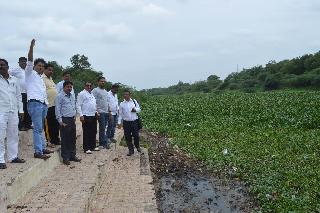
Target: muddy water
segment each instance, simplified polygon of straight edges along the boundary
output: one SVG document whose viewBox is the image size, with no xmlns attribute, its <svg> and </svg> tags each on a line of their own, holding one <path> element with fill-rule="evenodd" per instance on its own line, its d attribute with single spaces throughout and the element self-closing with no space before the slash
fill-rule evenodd
<svg viewBox="0 0 320 213">
<path fill-rule="evenodd" d="M 159 212 L 172 213 L 170 212 L 195 213 L 201 212 L 222 213 L 242 213 L 252 212 L 253 209 L 260 209 L 253 203 L 252 203 L 246 189 L 245 184 L 228 178 L 221 178 L 216 171 L 209 170 L 204 164 L 190 157 L 180 150 L 174 147 L 168 145 L 168 141 L 167 137 L 155 134 L 144 132 L 143 136 L 145 141 L 149 146 L 148 155 L 150 159 L 142 159 L 140 163 L 143 165 L 147 162 L 150 162 L 150 167 L 153 178 L 153 184 L 156 192 L 157 204 Z M 144 173 L 143 168 L 140 172 Z"/>
<path fill-rule="evenodd" d="M 241 212 L 240 208 L 232 204 L 241 198 L 237 196 L 237 192 L 232 190 L 226 191 L 220 187 L 217 183 L 205 178 L 189 174 L 185 177 L 177 178 L 173 176 L 166 176 L 161 178 L 160 180 L 162 195 L 160 204 L 163 212 L 201 212 L 228 213 Z"/>
</svg>

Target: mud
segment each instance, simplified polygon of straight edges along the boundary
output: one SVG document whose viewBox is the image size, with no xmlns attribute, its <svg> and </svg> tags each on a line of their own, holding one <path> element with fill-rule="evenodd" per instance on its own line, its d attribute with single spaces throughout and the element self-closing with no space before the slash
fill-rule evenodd
<svg viewBox="0 0 320 213">
<path fill-rule="evenodd" d="M 248 194 L 246 188 L 243 183 L 230 179 L 222 179 L 219 175 L 209 169 L 202 163 L 192 158 L 181 151 L 176 147 L 169 146 L 167 137 L 153 133 L 145 132 L 142 132 L 143 143 L 148 143 L 149 149 L 149 157 L 150 167 L 153 177 L 157 200 L 157 203 L 159 212 L 191 212 L 234 213 L 258 211 L 257 204 L 254 203 Z"/>
</svg>

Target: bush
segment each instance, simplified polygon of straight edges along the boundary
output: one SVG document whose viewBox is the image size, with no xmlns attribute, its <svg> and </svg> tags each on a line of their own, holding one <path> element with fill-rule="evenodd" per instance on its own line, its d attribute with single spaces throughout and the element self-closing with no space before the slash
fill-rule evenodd
<svg viewBox="0 0 320 213">
<path fill-rule="evenodd" d="M 280 86 L 279 81 L 280 80 L 278 80 L 274 77 L 273 76 L 269 76 L 268 79 L 267 77 L 264 85 L 264 89 L 268 91 L 269 90 L 274 90 L 279 89 Z"/>
</svg>

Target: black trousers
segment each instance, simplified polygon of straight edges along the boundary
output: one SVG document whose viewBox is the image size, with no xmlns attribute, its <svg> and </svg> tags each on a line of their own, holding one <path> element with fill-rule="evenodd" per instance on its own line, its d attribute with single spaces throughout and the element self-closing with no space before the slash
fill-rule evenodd
<svg viewBox="0 0 320 213">
<path fill-rule="evenodd" d="M 60 126 L 61 144 L 61 155 L 64 160 L 69 160 L 75 157 L 76 155 L 76 129 L 75 118 L 73 117 L 62 117 L 63 124 L 64 123 L 68 125 L 65 127 Z"/>
<path fill-rule="evenodd" d="M 83 146 L 84 152 L 88 151 L 89 150 L 93 151 L 96 147 L 96 143 L 97 125 L 97 120 L 95 116 L 84 116 L 84 122 L 82 123 L 83 133 Z"/>
<path fill-rule="evenodd" d="M 18 127 L 19 129 L 24 128 L 31 128 L 32 123 L 31 118 L 28 112 L 27 107 L 27 94 L 25 93 L 21 93 L 22 97 L 23 108 L 24 112 L 24 117 L 22 120 L 19 116 L 19 122 Z"/>
<path fill-rule="evenodd" d="M 56 118 L 55 111 L 55 106 L 51 106 L 53 107 L 49 107 L 48 110 L 46 118 L 45 127 L 45 134 L 47 141 L 51 143 L 52 144 L 58 144 L 60 143 L 59 134 L 59 124 Z"/>
<path fill-rule="evenodd" d="M 123 126 L 125 139 L 129 150 L 129 153 L 134 153 L 134 147 L 132 143 L 132 136 L 134 139 L 134 144 L 136 148 L 138 148 L 140 147 L 139 142 L 139 131 L 138 124 L 137 120 L 135 121 L 123 121 Z"/>
</svg>

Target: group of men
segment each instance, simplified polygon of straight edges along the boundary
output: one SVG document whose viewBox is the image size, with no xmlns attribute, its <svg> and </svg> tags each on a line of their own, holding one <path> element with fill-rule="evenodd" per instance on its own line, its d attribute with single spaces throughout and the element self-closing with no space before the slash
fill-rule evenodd
<svg viewBox="0 0 320 213">
<path fill-rule="evenodd" d="M 114 138 L 116 126 L 120 128 L 123 126 L 125 138 L 128 146 L 129 151 L 128 156 L 134 155 L 134 147 L 135 146 L 138 152 L 142 152 L 139 145 L 139 135 L 138 114 L 140 111 L 140 107 L 137 101 L 131 98 L 131 93 L 127 90 L 124 91 L 124 101 L 118 104 L 117 93 L 120 85 L 114 84 L 109 92 L 104 89 L 106 81 L 105 77 L 101 76 L 97 79 L 98 87 L 92 90 L 92 82 L 85 82 L 84 86 L 84 90 L 80 92 L 76 98 L 71 77 L 69 72 L 64 72 L 62 81 L 57 84 L 55 84 L 52 78 L 54 71 L 54 66 L 45 62 L 45 60 L 40 58 L 33 60 L 33 52 L 35 44 L 34 38 L 31 42 L 28 54 L 28 58 L 22 57 L 19 58 L 19 68 L 15 69 L 9 71 L 9 67 L 8 62 L 4 59 L 0 59 L 0 169 L 7 168 L 5 161 L 5 138 L 7 138 L 7 160 L 12 163 L 23 163 L 26 161 L 18 157 L 19 137 L 19 131 L 33 130 L 34 157 L 45 160 L 48 159 L 53 151 L 47 149 L 47 141 L 50 148 L 61 144 L 61 155 L 64 164 L 70 165 L 70 161 L 80 162 L 81 161 L 76 154 L 76 116 L 79 115 L 82 124 L 83 136 L 83 151 L 87 154 L 92 154 L 93 151 L 98 151 L 103 148 L 110 149 L 110 144 L 117 141 Z M 96 143 L 97 121 L 99 124 L 99 147 Z M 131 142 L 134 137 L 134 146 Z"/>
</svg>

